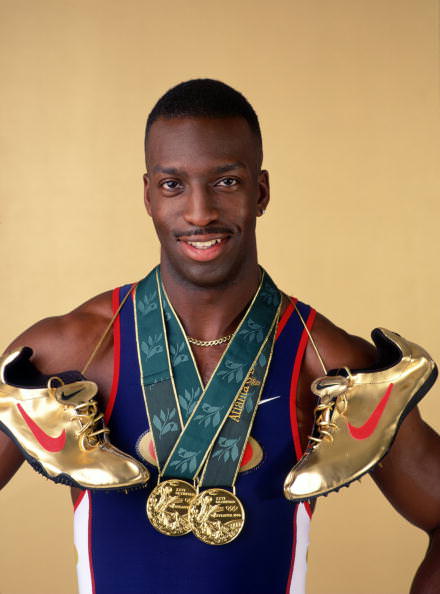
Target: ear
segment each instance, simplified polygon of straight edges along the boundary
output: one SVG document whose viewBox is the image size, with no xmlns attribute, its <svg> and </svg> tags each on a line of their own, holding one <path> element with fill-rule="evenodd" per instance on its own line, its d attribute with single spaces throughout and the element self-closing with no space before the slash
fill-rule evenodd
<svg viewBox="0 0 440 594">
<path fill-rule="evenodd" d="M 147 212 L 151 217 L 151 207 L 149 194 L 150 184 L 148 173 L 143 174 L 144 190 L 144 202 Z"/>
<path fill-rule="evenodd" d="M 266 209 L 268 205 L 270 197 L 269 174 L 267 170 L 262 170 L 259 174 L 258 178 L 258 182 L 259 194 L 257 205 L 257 216 L 262 216 Z"/>
</svg>

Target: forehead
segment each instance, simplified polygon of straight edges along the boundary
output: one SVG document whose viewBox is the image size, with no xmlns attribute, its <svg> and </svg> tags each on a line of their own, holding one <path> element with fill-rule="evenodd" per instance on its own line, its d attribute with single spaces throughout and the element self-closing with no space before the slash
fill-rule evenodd
<svg viewBox="0 0 440 594">
<path fill-rule="evenodd" d="M 231 118 L 208 118 L 180 117 L 170 119 L 160 118 L 154 122 L 150 130 L 146 147 L 146 157 L 147 167 L 150 171 L 154 168 L 161 167 L 172 167 L 185 169 L 196 166 L 207 167 L 224 162 L 243 162 L 250 168 L 259 167 L 258 162 L 260 152 L 256 138 L 245 119 L 237 117 Z"/>
</svg>

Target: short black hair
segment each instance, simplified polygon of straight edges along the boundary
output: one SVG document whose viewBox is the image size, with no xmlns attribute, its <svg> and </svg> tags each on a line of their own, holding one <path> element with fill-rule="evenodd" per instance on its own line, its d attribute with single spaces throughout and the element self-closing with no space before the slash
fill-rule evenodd
<svg viewBox="0 0 440 594">
<path fill-rule="evenodd" d="M 218 118 L 241 117 L 246 120 L 258 143 L 260 150 L 262 150 L 262 140 L 261 131 L 257 115 L 248 101 L 242 94 L 223 82 L 207 78 L 198 78 L 180 83 L 167 91 L 157 102 L 148 116 L 145 134 L 145 148 L 151 127 L 158 118 L 172 119 L 182 117 L 209 117 Z"/>
</svg>

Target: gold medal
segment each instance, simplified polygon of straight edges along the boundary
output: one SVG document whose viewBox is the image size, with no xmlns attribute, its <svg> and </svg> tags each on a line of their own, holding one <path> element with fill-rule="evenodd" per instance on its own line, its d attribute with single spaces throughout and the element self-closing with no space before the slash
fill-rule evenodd
<svg viewBox="0 0 440 594">
<path fill-rule="evenodd" d="M 157 485 L 150 494 L 147 501 L 147 515 L 153 527 L 158 531 L 169 536 L 179 536 L 187 534 L 192 531 L 188 520 L 188 511 L 190 503 L 196 495 L 196 491 L 193 485 L 185 481 L 177 479 L 169 479 Z"/>
<path fill-rule="evenodd" d="M 232 493 L 224 489 L 218 488 L 211 488 L 197 495 L 190 505 L 188 515 L 190 527 L 195 536 L 207 544 L 216 545 L 221 545 L 229 543 L 237 537 L 243 528 L 245 517 L 244 509 L 239 499 Z"/>
</svg>

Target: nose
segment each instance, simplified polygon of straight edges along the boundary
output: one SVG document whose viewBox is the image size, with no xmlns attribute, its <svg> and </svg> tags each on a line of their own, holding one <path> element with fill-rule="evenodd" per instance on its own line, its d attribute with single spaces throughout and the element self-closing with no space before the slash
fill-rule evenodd
<svg viewBox="0 0 440 594">
<path fill-rule="evenodd" d="M 217 220 L 218 218 L 218 208 L 217 201 L 215 196 L 210 188 L 200 184 L 192 188 L 190 192 L 188 192 L 185 208 L 184 218 L 187 223 L 193 226 L 204 227 Z"/>
</svg>

